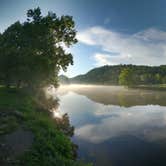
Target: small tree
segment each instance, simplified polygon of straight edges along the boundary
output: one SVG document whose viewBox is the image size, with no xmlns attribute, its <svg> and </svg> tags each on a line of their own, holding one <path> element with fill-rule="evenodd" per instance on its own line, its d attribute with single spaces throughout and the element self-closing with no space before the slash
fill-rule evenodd
<svg viewBox="0 0 166 166">
<path fill-rule="evenodd" d="M 133 73 L 132 69 L 126 68 L 122 70 L 119 76 L 119 83 L 120 85 L 131 86 L 134 84 L 134 80 Z"/>
</svg>

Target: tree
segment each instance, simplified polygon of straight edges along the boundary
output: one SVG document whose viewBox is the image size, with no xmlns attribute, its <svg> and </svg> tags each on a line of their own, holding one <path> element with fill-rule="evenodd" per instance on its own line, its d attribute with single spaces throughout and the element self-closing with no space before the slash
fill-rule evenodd
<svg viewBox="0 0 166 166">
<path fill-rule="evenodd" d="M 73 64 L 72 54 L 66 52 L 64 47 L 69 47 L 77 42 L 76 37 L 75 25 L 71 16 L 65 16 L 57 17 L 55 13 L 49 12 L 46 16 L 42 16 L 40 8 L 33 9 L 35 10 L 30 9 L 27 13 L 27 20 L 23 23 L 17 22 L 10 26 L 0 37 L 0 43 L 3 43 L 0 47 L 0 60 L 1 64 L 3 64 L 0 68 L 0 75 L 3 82 L 8 86 L 12 85 L 25 86 L 35 89 L 51 84 L 57 85 L 57 76 L 60 69 L 66 70 L 69 64 Z"/>
<path fill-rule="evenodd" d="M 19 69 L 20 65 L 19 66 L 20 54 L 20 44 L 21 44 L 20 40 L 20 36 L 22 28 L 22 25 L 19 23 L 21 22 L 17 22 L 12 25 L 2 34 L 0 48 L 0 53 L 1 51 L 0 58 L 0 72 L 2 77 L 1 78 L 8 87 L 12 82 L 13 84 L 14 78 L 18 77 L 20 72 L 16 69 Z"/>
<path fill-rule="evenodd" d="M 119 76 L 119 84 L 122 85 L 130 86 L 134 84 L 133 72 L 132 69 L 126 68 L 122 70 Z"/>
</svg>

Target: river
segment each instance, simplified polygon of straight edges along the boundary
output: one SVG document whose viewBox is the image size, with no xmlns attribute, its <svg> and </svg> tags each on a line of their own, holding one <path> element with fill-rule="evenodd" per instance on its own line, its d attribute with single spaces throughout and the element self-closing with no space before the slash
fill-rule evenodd
<svg viewBox="0 0 166 166">
<path fill-rule="evenodd" d="M 166 165 L 166 91 L 159 91 L 135 89 L 129 89 L 118 86 L 106 86 L 84 85 L 67 85 L 65 86 L 61 86 L 58 90 L 58 96 L 60 100 L 59 110 L 63 113 L 68 113 L 71 123 L 75 128 L 75 133 L 72 139 L 79 146 L 78 153 L 78 158 L 88 162 L 93 162 L 95 166 L 155 166 Z"/>
</svg>

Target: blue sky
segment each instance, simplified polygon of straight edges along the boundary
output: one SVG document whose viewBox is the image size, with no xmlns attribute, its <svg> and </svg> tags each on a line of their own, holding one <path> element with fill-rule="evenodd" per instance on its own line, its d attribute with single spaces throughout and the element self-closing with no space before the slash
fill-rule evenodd
<svg viewBox="0 0 166 166">
<path fill-rule="evenodd" d="M 12 23 L 18 20 L 25 20 L 27 9 L 34 8 L 39 6 L 44 14 L 51 10 L 59 15 L 65 14 L 72 15 L 76 23 L 76 28 L 78 32 L 77 37 L 80 42 L 70 49 L 74 57 L 74 66 L 70 66 L 68 70 L 65 74 L 70 77 L 80 74 L 86 73 L 90 69 L 104 65 L 126 64 L 157 65 L 166 64 L 166 0 L 91 0 L 0 0 L 0 32 L 2 32 Z"/>
</svg>

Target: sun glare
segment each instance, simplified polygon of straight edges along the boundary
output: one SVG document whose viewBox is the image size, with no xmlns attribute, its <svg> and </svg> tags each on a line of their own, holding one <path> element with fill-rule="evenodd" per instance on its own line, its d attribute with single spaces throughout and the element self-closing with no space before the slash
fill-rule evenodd
<svg viewBox="0 0 166 166">
<path fill-rule="evenodd" d="M 56 109 L 54 109 L 52 110 L 53 114 L 53 117 L 56 118 L 61 119 L 62 117 L 61 113 Z"/>
</svg>

